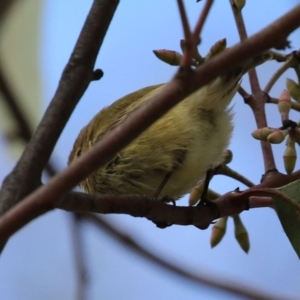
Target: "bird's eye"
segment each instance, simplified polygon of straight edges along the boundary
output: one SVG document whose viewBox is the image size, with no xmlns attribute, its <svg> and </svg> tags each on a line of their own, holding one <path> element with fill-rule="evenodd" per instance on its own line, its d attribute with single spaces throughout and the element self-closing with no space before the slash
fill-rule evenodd
<svg viewBox="0 0 300 300">
<path fill-rule="evenodd" d="M 80 156 L 82 152 L 82 150 L 80 148 L 77 152 L 76 156 L 79 157 L 80 157 Z"/>
</svg>

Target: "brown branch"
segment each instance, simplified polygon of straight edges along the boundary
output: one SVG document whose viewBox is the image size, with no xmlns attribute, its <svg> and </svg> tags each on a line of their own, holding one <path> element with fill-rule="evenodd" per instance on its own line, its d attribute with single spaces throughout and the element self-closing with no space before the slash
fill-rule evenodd
<svg viewBox="0 0 300 300">
<path fill-rule="evenodd" d="M 248 37 L 245 25 L 244 20 L 242 16 L 241 10 L 237 8 L 234 2 L 234 0 L 229 0 L 230 2 L 231 7 L 234 15 L 234 17 L 238 31 L 240 38 L 241 41 L 245 40 Z"/>
<path fill-rule="evenodd" d="M 288 184 L 297 180 L 300 180 L 300 170 L 297 171 L 291 174 L 285 174 L 279 173 L 276 169 L 272 171 L 268 172 L 263 175 L 261 181 L 262 182 L 254 187 L 257 188 L 275 188 L 284 186 Z"/>
<path fill-rule="evenodd" d="M 241 96 L 243 96 L 245 101 L 251 108 L 254 114 L 256 122 L 258 128 L 267 127 L 267 122 L 264 104 L 265 104 L 268 98 L 265 94 L 263 94 L 259 84 L 257 74 L 255 69 L 253 69 L 248 72 L 251 87 L 252 95 L 245 94 Z M 262 153 L 264 160 L 265 172 L 276 169 L 275 159 L 270 144 L 265 142 L 261 142 Z M 241 11 L 236 7 L 233 0 L 229 0 L 231 5 L 234 16 L 239 34 L 242 41 L 243 41 L 247 38 L 247 34 Z M 282 41 L 285 37 L 280 37 L 277 41 Z M 244 92 L 241 88 L 238 92 Z"/>
<path fill-rule="evenodd" d="M 252 96 L 241 86 L 239 86 L 238 92 L 244 99 L 248 99 Z"/>
<path fill-rule="evenodd" d="M 42 120 L 19 161 L 11 174 L 7 176 L 3 184 L 0 194 L 0 213 L 1 215 L 39 185 L 42 172 L 49 159 L 57 140 L 76 105 L 93 78 L 93 69 L 97 54 L 101 45 L 108 27 L 119 1 L 117 0 L 95 0 L 90 11 L 70 59 L 63 73 L 57 90 Z"/>
<path fill-rule="evenodd" d="M 260 207 L 262 208 L 266 207 L 275 208 L 275 204 L 273 199 L 270 197 L 255 196 L 251 196 L 250 199 L 251 206 L 252 205 L 256 207 L 254 208 L 258 208 Z"/>
<path fill-rule="evenodd" d="M 178 73 L 169 84 L 168 83 L 161 93 L 155 97 L 126 119 L 123 123 L 108 134 L 90 150 L 84 154 L 66 169 L 50 180 L 48 184 L 39 188 L 3 216 L 0 220 L 0 231 L 2 237 L 10 235 L 35 217 L 48 210 L 53 208 L 56 200 L 64 193 L 69 190 L 95 170 L 101 165 L 112 159 L 114 155 L 135 138 L 168 110 L 191 93 L 200 87 L 206 84 L 217 76 L 224 72 L 226 68 L 231 68 L 247 59 L 264 51 L 280 40 L 284 39 L 289 33 L 300 25 L 300 5 L 297 5 L 295 8 L 266 28 L 250 38 L 215 57 L 201 66 L 196 71 L 183 72 L 180 68 Z M 230 207 L 221 209 L 226 215 L 237 214 L 236 206 Z M 207 213 L 211 219 L 212 213 L 208 208 Z M 241 210 L 245 208 L 241 202 L 242 207 Z"/>
<path fill-rule="evenodd" d="M 181 21 L 184 33 L 184 54 L 181 60 L 180 64 L 183 69 L 189 69 L 192 63 L 195 53 L 199 61 L 203 61 L 202 60 L 197 50 L 197 46 L 200 42 L 200 34 L 213 2 L 213 0 L 207 0 L 200 16 L 195 27 L 194 32 L 191 32 L 190 27 L 186 13 L 184 5 L 182 0 L 177 1 L 181 19 Z"/>
<path fill-rule="evenodd" d="M 184 41 L 185 49 L 184 54 L 180 62 L 181 67 L 186 68 L 190 68 L 190 67 L 192 61 L 194 50 L 196 46 L 195 41 L 191 33 L 190 27 L 187 16 L 184 4 L 183 5 L 183 0 L 177 0 L 180 16 L 184 34 Z"/>
<path fill-rule="evenodd" d="M 119 214 L 127 214 L 136 217 L 144 217 L 156 223 L 174 224 L 181 225 L 194 225 L 201 229 L 206 229 L 216 217 L 214 209 L 210 206 L 202 205 L 195 207 L 184 207 L 169 205 L 159 201 L 154 201 L 138 195 L 125 195 L 121 196 L 107 195 L 91 195 L 83 193 L 69 192 L 50 205 L 51 200 L 46 205 L 37 198 L 33 201 L 23 201 L 19 203 L 0 218 L 0 243 L 8 238 L 20 228 L 39 215 L 54 208 L 60 208 L 68 211 L 83 212 L 94 212 L 106 214 L 110 213 Z M 219 217 L 229 216 L 240 213 L 249 207 L 255 208 L 255 204 L 251 203 L 248 198 L 260 194 L 258 189 L 253 189 L 242 192 L 229 192 L 214 201 L 219 210 Z M 267 194 L 263 190 L 262 195 Z M 265 207 L 269 205 L 267 201 Z M 51 199 L 51 194 L 48 198 Z"/>
<path fill-rule="evenodd" d="M 233 0 L 229 0 L 230 2 L 237 28 L 240 38 L 241 42 L 242 41 L 246 40 L 248 36 L 247 33 L 244 21 L 241 10 L 238 9 L 234 3 L 234 1 Z M 257 91 L 261 90 L 260 89 L 259 83 L 256 71 L 257 70 L 253 69 L 248 72 L 250 81 L 251 89 L 252 87 L 252 92 Z"/>
<path fill-rule="evenodd" d="M 105 214 L 127 214 L 136 217 L 144 217 L 154 222 L 158 222 L 171 223 L 179 225 L 196 225 L 203 229 L 207 228 L 215 218 L 214 211 L 209 207 L 202 205 L 195 207 L 178 206 L 168 205 L 159 201 L 154 201 L 138 195 L 125 195 L 121 196 L 107 195 L 92 195 L 76 192 L 71 192 L 62 197 L 55 203 L 55 207 L 69 211 L 75 211 L 79 213 L 86 213 L 93 212 Z M 257 195 L 260 190 L 262 195 L 265 195 L 270 189 L 258 189 L 254 187 L 243 192 L 230 192 L 223 195 L 214 200 L 219 210 L 221 217 L 230 216 L 241 212 L 248 208 L 249 203 L 251 208 L 263 207 L 270 207 L 269 198 L 262 199 L 258 207 L 258 201 L 248 203 L 248 197 Z"/>
<path fill-rule="evenodd" d="M 87 299 L 87 295 L 86 291 L 88 283 L 88 275 L 87 273 L 85 257 L 83 251 L 83 241 L 82 236 L 80 232 L 81 218 L 81 216 L 77 214 L 72 214 L 71 217 L 71 233 L 73 241 L 73 246 L 75 258 L 75 265 L 77 277 L 77 285 L 76 283 L 77 291 L 77 295 L 76 299 L 79 300 L 83 300 Z"/>
<path fill-rule="evenodd" d="M 296 209 L 300 212 L 300 204 L 286 195 L 275 189 L 267 188 L 259 188 L 253 187 L 255 188 L 249 189 L 247 190 L 241 193 L 240 193 L 242 198 L 249 197 L 257 195 L 262 196 L 260 195 L 270 196 L 274 195 L 278 197 L 282 200 L 290 204 Z M 248 206 L 251 208 L 252 208 L 253 202 Z M 265 199 L 261 198 L 261 202 L 262 201 Z"/>
<path fill-rule="evenodd" d="M 212 6 L 214 0 L 207 0 L 205 3 L 204 7 L 193 32 L 193 35 L 195 40 L 200 39 L 201 41 L 201 33 L 205 22 L 208 16 L 210 10 Z"/>
<path fill-rule="evenodd" d="M 0 60 L 0 92 L 3 96 L 4 101 L 13 117 L 16 124 L 17 130 L 17 136 L 25 142 L 29 142 L 32 134 L 32 130 L 31 130 L 28 118 L 25 116 L 24 111 L 20 107 L 20 102 L 14 94 L 10 84 L 3 71 L 2 65 Z M 52 162 L 50 162 L 46 165 L 45 170 L 50 177 L 54 176 L 57 172 Z"/>
<path fill-rule="evenodd" d="M 188 271 L 183 268 L 165 260 L 155 254 L 142 245 L 131 236 L 122 232 L 100 217 L 92 214 L 83 214 L 82 218 L 86 221 L 93 223 L 98 228 L 105 231 L 110 237 L 112 237 L 123 246 L 129 248 L 143 258 L 164 270 L 166 270 L 178 276 L 183 279 L 201 286 L 205 286 L 236 295 L 249 299 L 271 300 L 284 299 L 283 297 L 277 297 L 274 295 L 269 295 L 252 287 L 245 286 L 239 283 L 217 278 L 212 278 L 207 274 L 204 273 L 200 274 L 193 273 Z"/>
</svg>

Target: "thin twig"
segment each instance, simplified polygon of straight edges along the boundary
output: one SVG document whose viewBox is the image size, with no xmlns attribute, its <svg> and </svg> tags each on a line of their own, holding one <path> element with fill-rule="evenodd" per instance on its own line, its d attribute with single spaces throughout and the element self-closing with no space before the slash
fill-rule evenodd
<svg viewBox="0 0 300 300">
<path fill-rule="evenodd" d="M 74 213 L 74 214 L 71 215 L 71 234 L 73 241 L 73 247 L 75 259 L 77 279 L 77 285 L 76 283 L 77 291 L 77 295 L 76 299 L 79 300 L 86 300 L 87 298 L 88 273 L 87 271 L 85 257 L 83 249 L 83 241 L 82 236 L 80 231 L 81 219 L 80 215 Z"/>
<path fill-rule="evenodd" d="M 218 290 L 249 299 L 271 300 L 280 299 L 284 299 L 281 297 L 276 298 L 276 295 L 269 295 L 252 287 L 248 287 L 236 282 L 229 282 L 229 279 L 212 278 L 207 274 L 198 274 L 190 272 L 185 269 L 163 259 L 150 251 L 139 243 L 131 236 L 126 233 L 123 233 L 110 224 L 101 217 L 91 214 L 83 214 L 84 220 L 92 223 L 103 230 L 108 233 L 109 237 L 113 237 L 123 246 L 129 248 L 134 251 L 140 256 L 151 262 L 162 269 L 177 275 L 181 278 L 201 286 L 206 286 Z"/>
<path fill-rule="evenodd" d="M 191 36 L 191 32 L 189 23 L 186 12 L 185 7 L 183 3 L 183 0 L 177 0 L 178 8 L 179 8 L 180 16 L 184 33 L 185 41 L 190 40 Z"/>
<path fill-rule="evenodd" d="M 241 10 L 237 8 L 233 0 L 229 0 L 231 5 L 231 6 L 234 16 L 236 24 L 240 38 L 241 41 L 245 40 L 248 37 L 245 25 L 244 20 L 242 16 Z"/>
<path fill-rule="evenodd" d="M 238 181 L 239 181 L 245 185 L 249 187 L 253 187 L 255 184 L 241 174 L 228 167 L 227 165 L 221 165 L 216 169 L 216 173 L 215 174 L 225 175 L 232 178 L 237 180 Z"/>
<path fill-rule="evenodd" d="M 194 40 L 200 39 L 201 41 L 201 33 L 205 22 L 208 16 L 210 10 L 212 6 L 214 0 L 208 0 L 206 1 L 201 14 L 198 20 L 194 30 L 193 32 Z"/>
<path fill-rule="evenodd" d="M 276 82 L 288 69 L 294 65 L 294 59 L 288 59 L 284 64 L 280 66 L 280 67 L 272 76 L 268 82 L 264 90 L 265 93 L 269 93 Z"/>
<path fill-rule="evenodd" d="M 300 103 L 293 101 L 291 101 L 291 108 L 299 112 L 300 112 Z M 276 104 L 277 105 L 279 101 L 279 99 L 278 98 L 270 97 L 268 101 L 268 103 Z"/>
<path fill-rule="evenodd" d="M 189 68 L 191 65 L 195 47 L 196 47 L 195 41 L 191 33 L 190 27 L 187 16 L 184 4 L 183 5 L 183 0 L 177 0 L 178 8 L 179 8 L 180 16 L 184 34 L 184 39 L 185 51 L 180 63 L 181 67 L 185 68 Z"/>
<path fill-rule="evenodd" d="M 233 13 L 236 24 L 240 39 L 242 41 L 246 40 L 248 36 L 247 33 L 244 21 L 241 10 L 238 9 L 235 4 L 233 0 L 229 0 Z M 260 89 L 259 83 L 256 71 L 255 69 L 251 69 L 248 73 L 249 75 L 250 83 L 252 90 L 253 93 L 259 91 Z"/>
<path fill-rule="evenodd" d="M 255 69 L 251 69 L 248 73 L 249 77 L 252 95 L 250 95 L 246 98 L 244 97 L 245 102 L 250 106 L 254 114 L 256 122 L 258 128 L 267 127 L 267 122 L 264 104 L 267 99 L 266 95 L 262 93 L 256 71 Z M 265 142 L 260 142 L 264 161 L 265 171 L 274 170 L 276 169 L 275 159 L 270 144 Z M 240 37 L 241 40 L 245 40 L 247 34 L 241 11 L 236 7 L 233 0 L 229 0 L 230 2 Z"/>
<path fill-rule="evenodd" d="M 278 197 L 282 200 L 285 201 L 290 204 L 300 212 L 300 204 L 295 201 L 286 195 L 275 189 L 267 188 L 251 188 L 253 189 L 249 189 L 241 193 L 242 195 L 242 197 L 249 197 L 257 195 L 261 195 L 263 194 L 269 196 L 270 196 L 274 195 Z"/>
<path fill-rule="evenodd" d="M 243 98 L 244 99 L 249 99 L 251 95 L 247 92 L 246 91 L 242 86 L 239 86 L 238 91 L 238 92 Z"/>
</svg>

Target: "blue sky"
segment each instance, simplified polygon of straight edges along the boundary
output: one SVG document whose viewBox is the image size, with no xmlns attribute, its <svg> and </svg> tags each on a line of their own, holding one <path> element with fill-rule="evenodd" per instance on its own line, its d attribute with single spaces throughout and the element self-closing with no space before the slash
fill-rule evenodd
<svg viewBox="0 0 300 300">
<path fill-rule="evenodd" d="M 271 292 L 275 295 L 287 295 L 295 300 L 300 292 L 300 274 L 299 261 L 284 233 L 275 212 L 270 209 L 258 209 L 242 213 L 242 218 L 250 234 L 251 248 L 248 256 L 241 250 L 234 239 L 232 222 L 230 222 L 224 240 L 215 249 L 211 249 L 209 243 L 211 229 L 202 232 L 193 227 L 173 226 L 164 230 L 158 229 L 149 221 L 126 216 L 112 215 L 106 218 L 158 254 L 190 270 L 218 277 L 222 280 L 231 280 Z M 96 64 L 97 68 L 104 69 L 104 78 L 92 83 L 76 108 L 55 149 L 53 157 L 62 168 L 66 167 L 67 158 L 78 132 L 101 108 L 110 104 L 121 96 L 145 86 L 169 81 L 176 69 L 161 62 L 153 55 L 152 50 L 165 48 L 179 51 L 179 41 L 183 36 L 176 1 L 135 1 L 123 0 L 119 6 L 108 32 Z M 0 298 L 9 300 L 20 299 L 75 299 L 76 280 L 70 231 L 70 216 L 65 212 L 57 210 L 40 217 L 26 226 L 11 238 L 1 258 L 0 279 Z M 83 231 L 85 236 L 84 245 L 90 278 L 89 299 L 238 299 L 233 296 L 198 287 L 160 270 L 141 259 L 109 237 L 91 226 L 85 225 Z M 70 55 L 92 1 L 71 0 L 49 0 L 44 2 L 41 24 L 41 34 L 40 69 L 43 82 L 43 100 L 46 107 L 54 93 L 63 68 Z M 262 158 L 258 142 L 251 138 L 250 133 L 256 128 L 252 114 L 238 95 L 234 100 L 235 129 L 230 148 L 234 151 L 234 158 L 230 166 L 245 175 L 255 182 L 259 182 L 263 169 Z M 204 55 L 213 43 L 226 36 L 229 47 L 239 40 L 228 1 L 216 1 L 204 29 L 200 50 Z M 249 35 L 264 27 L 295 5 L 297 1 L 272 1 L 271 9 L 269 1 L 262 2 L 248 1 L 244 13 Z M 212 181 L 212 188 L 221 193 L 243 186 L 237 182 L 220 176 Z M 193 1 L 185 1 L 191 25 L 195 23 L 204 1 L 197 4 Z M 263 87 L 276 68 L 276 64 L 271 62 L 257 69 Z M 0 179 L 14 166 L 4 149 L 0 147 L 1 166 Z M 268 107 L 268 118 L 270 126 L 280 126 L 280 117 L 275 106 Z M 282 156 L 284 145 L 274 147 L 279 170 L 283 172 Z M 270 93 L 277 98 L 284 87 L 285 76 Z M 291 35 L 294 47 L 299 36 L 299 31 Z M 248 90 L 248 80 L 245 75 L 242 84 Z M 187 205 L 185 197 L 179 205 Z M 296 114 L 291 115 L 298 122 Z M 293 73 L 287 73 L 293 78 Z"/>
</svg>

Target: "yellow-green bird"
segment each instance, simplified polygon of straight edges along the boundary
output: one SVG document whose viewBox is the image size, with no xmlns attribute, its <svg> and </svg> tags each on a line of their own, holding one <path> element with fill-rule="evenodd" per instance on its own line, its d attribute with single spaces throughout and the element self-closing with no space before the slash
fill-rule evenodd
<svg viewBox="0 0 300 300">
<path fill-rule="evenodd" d="M 121 151 L 108 163 L 90 175 L 78 185 L 88 194 L 112 194 L 116 195 L 129 194 L 138 194 L 157 199 L 178 199 L 189 192 L 199 181 L 203 179 L 207 171 L 219 165 L 222 161 L 233 131 L 232 119 L 233 115 L 229 104 L 237 91 L 242 75 L 251 68 L 263 62 L 268 55 L 262 55 L 246 62 L 242 65 L 233 69 L 226 74 L 218 77 L 189 96 L 169 111 Z M 125 96 L 99 112 L 93 118 L 79 133 L 69 157 L 69 163 L 91 148 L 105 135 L 121 123 L 133 112 L 143 105 L 162 90 L 165 84 L 160 84 L 144 88 Z"/>
</svg>

